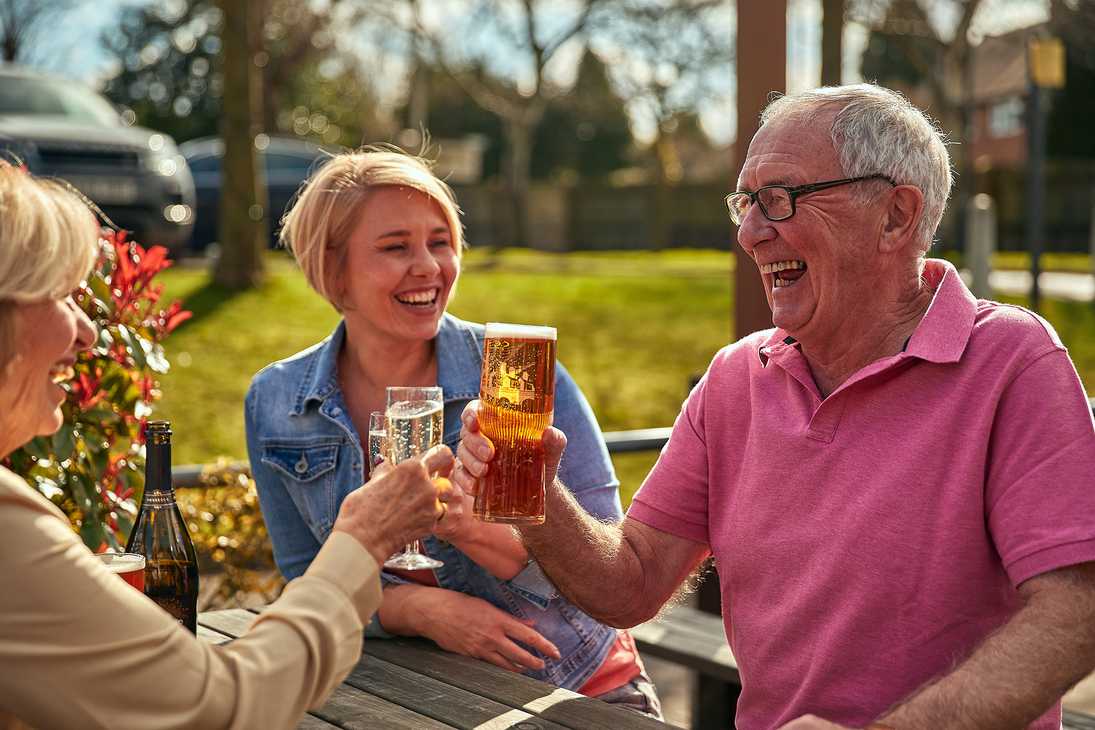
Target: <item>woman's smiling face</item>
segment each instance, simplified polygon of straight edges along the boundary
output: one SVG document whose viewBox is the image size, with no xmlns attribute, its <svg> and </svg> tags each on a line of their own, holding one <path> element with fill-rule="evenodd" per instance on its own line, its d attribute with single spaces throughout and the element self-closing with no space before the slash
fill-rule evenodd
<svg viewBox="0 0 1095 730">
<path fill-rule="evenodd" d="M 15 320 L 15 355 L 7 367 L 0 388 L 0 407 L 5 442 L 20 445 L 39 435 L 53 434 L 62 424 L 61 406 L 67 394 L 60 384 L 72 377 L 72 369 L 78 352 L 91 346 L 95 337 L 95 328 L 84 312 L 68 297 L 16 304 L 12 313 Z"/>
<path fill-rule="evenodd" d="M 377 188 L 369 193 L 358 214 L 360 221 L 349 237 L 342 271 L 337 274 L 342 285 L 339 299 L 344 316 L 372 333 L 392 339 L 429 340 L 435 337 L 459 275 L 460 257 L 442 207 L 429 196 L 413 188 L 390 186 Z"/>
</svg>

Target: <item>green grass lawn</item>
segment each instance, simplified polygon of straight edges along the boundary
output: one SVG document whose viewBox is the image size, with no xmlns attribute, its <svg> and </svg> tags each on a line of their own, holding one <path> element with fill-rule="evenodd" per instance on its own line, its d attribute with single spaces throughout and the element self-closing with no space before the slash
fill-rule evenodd
<svg viewBox="0 0 1095 730">
<path fill-rule="evenodd" d="M 1050 251 L 1042 254 L 1040 258 L 1040 267 L 1042 271 L 1053 271 L 1079 273 L 1092 273 L 1091 257 L 1087 254 L 1075 253 L 1054 252 Z M 993 269 L 1024 270 L 1030 270 L 1030 256 L 1028 252 L 1012 251 L 1002 251 L 994 254 L 992 258 Z M 959 251 L 952 250 L 943 252 L 942 256 L 958 265 L 962 266 L 964 255 Z M 941 254 L 933 253 L 935 257 Z"/>
<path fill-rule="evenodd" d="M 559 330 L 559 355 L 590 400 L 605 431 L 671 425 L 686 394 L 689 377 L 702 373 L 714 353 L 731 339 L 731 256 L 728 252 L 692 251 L 549 254 L 509 249 L 497 255 L 494 265 L 486 268 L 482 252 L 470 251 L 451 311 L 458 316 L 475 321 L 495 320 L 553 324 Z M 168 297 L 180 297 L 196 315 L 165 341 L 172 371 L 162 379 L 163 398 L 156 413 L 175 422 L 175 463 L 211 462 L 218 457 L 246 458 L 241 401 L 252 374 L 268 363 L 296 352 L 325 337 L 337 323 L 337 314 L 308 287 L 289 259 L 276 253 L 270 257 L 270 277 L 263 289 L 235 294 L 210 286 L 204 269 L 173 268 L 163 274 Z M 1095 309 L 1089 304 L 1047 301 L 1044 312 L 1063 337 L 1089 390 L 1095 391 Z M 616 459 L 626 501 L 638 486 L 657 454 L 622 455 Z"/>
<path fill-rule="evenodd" d="M 605 431 L 671 425 L 687 390 L 689 377 L 702 373 L 714 353 L 731 339 L 730 254 L 711 251 L 555 255 L 505 250 L 485 269 L 481 252 L 470 251 L 450 312 L 472 321 L 494 320 L 551 324 L 559 330 L 559 356 L 587 395 Z M 246 458 L 241 401 L 252 375 L 269 362 L 297 352 L 326 336 L 337 323 L 337 315 L 307 284 L 286 256 L 272 255 L 269 280 L 262 289 L 238 294 L 212 287 L 204 270 L 175 268 L 163 273 L 168 297 L 180 297 L 196 315 L 165 342 L 172 369 L 162 380 L 163 397 L 156 414 L 174 421 L 176 464 L 214 461 L 217 457 Z M 656 453 L 621 456 L 616 462 L 627 500 L 653 463 Z"/>
</svg>

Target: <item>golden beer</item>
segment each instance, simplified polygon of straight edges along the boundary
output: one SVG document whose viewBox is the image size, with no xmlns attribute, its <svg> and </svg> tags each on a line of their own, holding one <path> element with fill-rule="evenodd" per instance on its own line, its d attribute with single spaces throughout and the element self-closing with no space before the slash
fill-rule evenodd
<svg viewBox="0 0 1095 730">
<path fill-rule="evenodd" d="M 554 403 L 556 328 L 494 323 L 487 323 L 480 391 L 481 408 L 479 416 L 482 432 L 493 442 L 496 452 L 485 477 L 481 479 L 473 510 L 474 517 L 484 521 L 517 524 L 536 524 L 544 522 L 545 478 L 545 459 L 541 441 L 543 431 L 552 424 Z"/>
</svg>

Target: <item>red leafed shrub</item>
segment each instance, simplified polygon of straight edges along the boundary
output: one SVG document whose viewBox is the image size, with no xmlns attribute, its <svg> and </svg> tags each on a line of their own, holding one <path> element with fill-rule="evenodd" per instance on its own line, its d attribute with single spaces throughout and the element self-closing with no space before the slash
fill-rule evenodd
<svg viewBox="0 0 1095 730">
<path fill-rule="evenodd" d="M 191 315 L 177 302 L 161 305 L 163 286 L 155 282 L 158 273 L 171 265 L 164 247 L 154 246 L 147 249 L 126 239 L 126 233 L 104 229 L 99 260 L 85 285 L 75 293 L 75 299 L 100 330 L 93 348 L 79 355 L 63 408 L 64 424 L 52 437 L 38 437 L 10 456 L 10 467 L 66 512 L 86 544 L 93 549 L 118 548 L 131 530 L 136 511 L 135 499 L 143 487 L 143 426 L 159 396 L 157 377 L 169 369 L 161 343 L 166 336 Z"/>
</svg>

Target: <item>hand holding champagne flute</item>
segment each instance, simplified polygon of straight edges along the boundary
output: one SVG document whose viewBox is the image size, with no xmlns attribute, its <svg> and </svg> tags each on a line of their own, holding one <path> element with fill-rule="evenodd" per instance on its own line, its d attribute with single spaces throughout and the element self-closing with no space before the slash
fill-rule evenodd
<svg viewBox="0 0 1095 730">
<path fill-rule="evenodd" d="M 353 535 L 380 562 L 401 546 L 431 531 L 445 511 L 444 504 L 454 497 L 454 493 L 446 477 L 451 471 L 454 461 L 451 451 L 442 445 L 430 450 L 420 458 L 409 459 L 395 465 L 384 463 L 375 468 L 369 481 L 344 499 L 332 529 Z"/>
<path fill-rule="evenodd" d="M 388 458 L 395 464 L 414 458 L 441 444 L 443 433 L 443 396 L 441 387 L 421 387 L 396 386 L 387 388 L 386 428 Z M 419 545 L 416 541 L 406 545 L 402 554 L 393 557 L 385 562 L 385 567 L 409 570 L 440 568 L 444 563 L 420 553 Z"/>
</svg>

